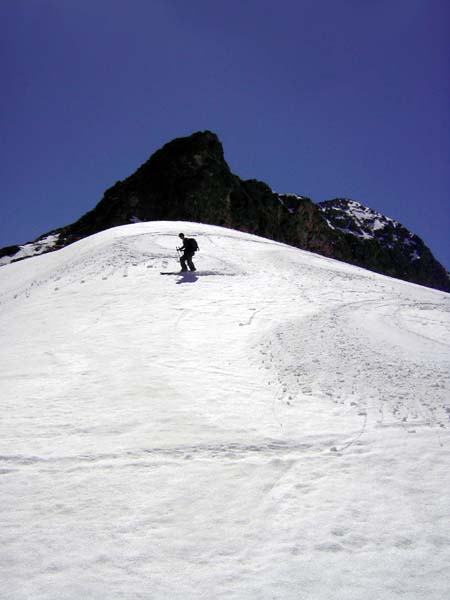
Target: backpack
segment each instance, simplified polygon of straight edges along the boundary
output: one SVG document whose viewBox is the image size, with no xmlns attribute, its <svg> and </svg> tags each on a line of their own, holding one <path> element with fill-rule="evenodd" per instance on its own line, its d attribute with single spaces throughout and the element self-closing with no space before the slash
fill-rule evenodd
<svg viewBox="0 0 450 600">
<path fill-rule="evenodd" d="M 188 238 L 186 239 L 185 240 L 185 248 L 190 252 L 194 253 L 199 250 L 199 248 L 197 242 L 194 238 Z"/>
</svg>

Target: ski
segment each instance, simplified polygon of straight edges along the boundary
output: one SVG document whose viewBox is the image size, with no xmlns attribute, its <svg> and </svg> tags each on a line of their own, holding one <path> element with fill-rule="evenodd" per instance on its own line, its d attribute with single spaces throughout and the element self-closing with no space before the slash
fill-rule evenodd
<svg viewBox="0 0 450 600">
<path fill-rule="evenodd" d="M 181 275 L 184 274 L 179 272 L 181 271 L 176 271 L 178 272 L 160 272 L 161 275 Z"/>
<path fill-rule="evenodd" d="M 176 275 L 185 276 L 183 275 L 198 273 L 195 271 L 178 271 L 174 272 L 160 272 L 161 275 Z"/>
</svg>

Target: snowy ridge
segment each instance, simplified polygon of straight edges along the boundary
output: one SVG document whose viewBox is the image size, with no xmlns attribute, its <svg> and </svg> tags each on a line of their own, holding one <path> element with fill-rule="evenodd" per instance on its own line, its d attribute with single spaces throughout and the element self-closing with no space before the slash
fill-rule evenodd
<svg viewBox="0 0 450 600">
<path fill-rule="evenodd" d="M 346 199 L 339 199 L 331 201 L 323 202 L 318 205 L 323 212 L 328 225 L 332 228 L 365 240 L 376 239 L 386 247 L 393 248 L 395 244 L 399 242 L 411 248 L 410 257 L 412 261 L 420 259 L 416 236 L 409 232 L 398 222 L 382 214 L 355 201 Z"/>
<path fill-rule="evenodd" d="M 0 268 L 0 330 L 4 347 L 0 363 L 2 428 L 0 442 L 3 595 L 10 599 L 141 598 L 187 600 L 201 599 L 366 600 L 443 600 L 448 592 L 450 455 L 450 295 L 397 280 L 261 238 L 223 228 L 192 223 L 151 222 L 113 228 L 54 252 Z M 198 239 L 197 272 L 164 277 L 159 272 L 175 270 L 179 231 Z"/>
<path fill-rule="evenodd" d="M 19 250 L 10 256 L 6 256 L 0 257 L 0 266 L 1 266 L 27 258 L 49 252 L 57 245 L 60 235 L 58 234 L 50 234 L 34 242 L 30 242 L 26 244 L 19 246 Z"/>
<path fill-rule="evenodd" d="M 399 223 L 385 216 L 380 213 L 357 202 L 352 200 L 339 200 L 333 202 L 333 209 L 339 209 L 341 214 L 337 216 L 333 224 L 327 219 L 330 227 L 366 239 L 373 238 L 376 232 L 390 226 L 394 228 L 401 227 Z M 318 207 L 326 214 L 330 206 L 330 203 L 323 203 Z M 342 220 L 342 226 L 335 225 L 338 220 Z M 349 222 L 352 224 L 349 228 Z"/>
</svg>

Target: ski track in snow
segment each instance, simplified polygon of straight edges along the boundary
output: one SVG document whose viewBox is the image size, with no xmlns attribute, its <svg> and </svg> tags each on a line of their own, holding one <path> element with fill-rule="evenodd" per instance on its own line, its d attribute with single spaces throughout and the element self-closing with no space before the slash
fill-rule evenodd
<svg viewBox="0 0 450 600">
<path fill-rule="evenodd" d="M 447 428 L 449 424 L 448 395 L 448 361 L 443 360 L 443 343 L 407 329 L 402 318 L 403 307 L 394 302 L 366 300 L 341 304 L 337 307 L 327 308 L 304 323 L 283 325 L 275 338 L 276 344 L 272 359 L 279 363 L 279 380 L 287 397 L 299 392 L 309 395 L 313 393 L 313 385 L 316 392 L 325 394 L 336 403 L 347 404 L 358 410 L 358 414 L 376 422 L 380 426 L 403 426 L 414 432 L 414 427 L 426 425 Z M 408 346 L 399 348 L 386 337 L 377 338 L 377 328 L 384 327 L 402 335 L 406 333 L 421 338 L 421 346 L 435 352 L 437 361 L 431 364 L 428 355 L 412 356 Z M 363 325 L 367 312 L 374 318 L 374 327 L 368 331 Z M 297 359 L 300 355 L 307 358 L 299 368 Z M 426 310 L 439 310 L 440 306 L 428 304 Z M 385 309 L 389 312 L 389 323 L 383 322 Z M 323 347 L 334 350 L 324 355 Z M 373 343 L 368 347 L 367 340 L 369 334 Z M 292 356 L 292 361 L 286 361 L 286 355 Z M 430 385 L 434 394 L 429 398 Z"/>
<path fill-rule="evenodd" d="M 386 600 L 405 598 L 442 600 L 449 587 L 450 447 L 450 297 L 446 294 L 394 280 L 260 238 L 211 226 L 175 223 L 147 223 L 110 230 L 57 252 L 0 268 L 0 329 L 5 346 L 0 365 L 3 421 L 0 447 L 3 595 L 7 599 L 114 598 L 173 598 Z M 198 272 L 161 278 L 160 271 L 176 269 L 177 232 L 184 229 L 199 239 Z"/>
</svg>

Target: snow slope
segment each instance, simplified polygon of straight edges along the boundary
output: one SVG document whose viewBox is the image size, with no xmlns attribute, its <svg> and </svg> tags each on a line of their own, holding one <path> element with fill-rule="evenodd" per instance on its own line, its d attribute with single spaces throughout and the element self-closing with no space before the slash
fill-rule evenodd
<svg viewBox="0 0 450 600">
<path fill-rule="evenodd" d="M 0 478 L 2 599 L 120 599 L 389 600 L 397 598 L 443 600 L 450 589 L 450 379 L 450 295 L 403 282 L 254 236 L 206 225 L 159 222 L 129 225 L 103 232 L 55 252 L 0 268 L 1 394 Z M 202 250 L 196 257 L 198 273 L 163 277 L 159 271 L 174 270 L 179 230 L 196 237 Z"/>
</svg>

